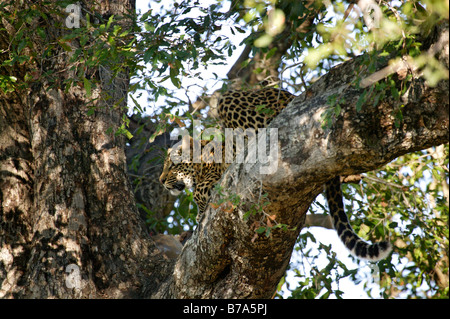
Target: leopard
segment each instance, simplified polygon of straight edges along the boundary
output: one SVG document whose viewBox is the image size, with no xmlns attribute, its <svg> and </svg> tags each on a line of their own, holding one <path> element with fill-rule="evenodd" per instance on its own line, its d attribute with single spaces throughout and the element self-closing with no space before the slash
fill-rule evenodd
<svg viewBox="0 0 450 319">
<path fill-rule="evenodd" d="M 173 148 L 169 148 L 163 166 L 163 170 L 159 179 L 161 184 L 174 196 L 178 196 L 183 190 L 187 189 L 194 188 L 193 196 L 194 200 L 198 207 L 197 220 L 198 221 L 206 209 L 212 188 L 216 184 L 230 164 L 225 161 L 225 149 L 224 144 L 220 145 L 223 156 L 220 161 L 214 160 L 214 148 L 202 152 L 198 161 L 192 159 L 194 143 L 196 143 L 190 135 L 188 143 L 190 158 L 182 159 L 183 151 L 183 145 L 179 144 Z M 200 146 L 203 151 L 207 145 L 211 145 L 212 142 L 207 140 L 200 140 Z"/>
<path fill-rule="evenodd" d="M 239 129 L 256 129 L 265 128 L 296 96 L 288 91 L 272 87 L 255 90 L 230 90 L 221 94 L 217 104 L 217 109 L 221 125 L 226 128 Z M 224 160 L 220 163 L 208 162 L 207 158 L 202 158 L 198 164 L 188 160 L 176 164 L 172 161 L 170 155 L 174 152 L 180 154 L 181 148 L 170 149 L 164 163 L 163 171 L 160 177 L 160 181 L 173 195 L 177 195 L 187 188 L 194 188 L 193 196 L 198 206 L 198 217 L 205 212 L 212 189 L 222 176 L 229 165 Z M 336 176 L 325 183 L 325 191 L 332 223 L 341 241 L 353 255 L 360 259 L 376 262 L 385 258 L 390 254 L 392 247 L 388 241 L 382 241 L 374 243 L 369 243 L 360 238 L 353 229 L 344 208 L 340 176 Z M 202 145 L 206 145 L 208 141 L 201 141 Z"/>
</svg>

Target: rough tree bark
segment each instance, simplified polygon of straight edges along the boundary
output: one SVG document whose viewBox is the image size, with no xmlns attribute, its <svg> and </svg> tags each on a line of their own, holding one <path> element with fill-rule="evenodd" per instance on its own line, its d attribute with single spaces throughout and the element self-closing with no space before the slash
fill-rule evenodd
<svg viewBox="0 0 450 319">
<path fill-rule="evenodd" d="M 449 133 L 448 79 L 431 89 L 421 80 L 416 81 L 403 110 L 404 121 L 398 129 L 391 114 L 395 104 L 388 98 L 376 108 L 365 107 L 360 113 L 355 113 L 355 104 L 361 92 L 348 86 L 359 66 L 357 59 L 336 67 L 298 98 L 270 124 L 278 129 L 280 149 L 277 172 L 272 175 L 260 175 L 259 164 L 233 164 L 220 183 L 227 194 L 239 194 L 243 204 L 232 211 L 222 206 L 215 209 L 209 208 L 199 227 L 177 258 L 167 255 L 149 235 L 138 212 L 127 176 L 124 139 L 105 133 L 109 127 L 118 127 L 122 110 L 109 108 L 107 101 L 97 100 L 100 106 L 93 116 L 87 116 L 86 93 L 83 87 L 73 87 L 66 92 L 46 80 L 38 81 L 28 88 L 0 97 L 0 296 L 12 298 L 110 298 L 133 297 L 174 298 L 270 298 L 286 268 L 296 238 L 302 227 L 308 206 L 321 191 L 323 183 L 333 176 L 364 172 L 375 169 L 392 159 L 403 154 L 447 142 Z M 268 215 L 276 214 L 277 222 L 289 225 L 289 231 L 274 230 L 270 240 L 262 236 L 254 239 L 256 216 L 244 221 L 241 214 L 258 202 L 260 191 L 268 193 L 271 204 L 265 208 Z M 346 102 L 341 115 L 330 130 L 321 129 L 320 114 L 329 108 L 326 98 L 336 92 L 342 93 Z M 72 75 L 68 69 L 68 58 L 62 50 L 54 50 L 52 59 L 46 59 L 36 70 L 56 70 L 58 84 Z M 100 5 L 91 9 L 103 15 L 120 14 L 135 6 L 133 1 L 102 1 Z M 429 41 L 434 44 L 446 31 L 446 41 L 439 51 L 441 61 L 448 67 L 448 25 L 442 25 Z M 9 45 L 8 38 L 18 31 L 10 25 L 0 32 L 0 50 Z M 96 94 L 101 95 L 101 90 L 126 89 L 127 83 L 122 81 L 113 87 L 103 85 Z M 18 69 L 8 71 L 20 78 L 29 70 Z M 57 39 L 59 29 L 48 29 L 53 40 Z M 82 282 L 73 285 L 74 276 Z M 211 201 L 218 202 L 215 194 Z"/>
<path fill-rule="evenodd" d="M 78 77 L 70 69 L 69 58 L 79 44 L 74 41 L 65 43 L 73 50 L 54 49 L 52 57 L 11 70 L 2 70 L 22 80 L 26 72 L 42 72 L 35 75 L 40 79 L 28 87 L 0 97 L 0 198 L 1 202 L 0 221 L 0 297 L 63 298 L 86 297 L 109 298 L 140 295 L 142 284 L 151 274 L 156 264 L 147 262 L 150 255 L 159 251 L 149 238 L 145 225 L 138 215 L 130 185 L 127 179 L 124 138 L 105 133 L 110 128 L 116 130 L 121 121 L 124 105 L 112 109 L 111 105 L 120 100 L 127 89 L 129 79 L 119 77 L 111 82 L 108 68 L 87 69 L 84 76 L 104 80 L 99 88 L 92 91 L 93 102 L 83 87 L 73 86 L 67 91 L 60 87 L 66 79 Z M 54 29 L 48 21 L 36 19 L 26 26 L 31 30 L 39 24 L 45 25 L 49 43 L 56 42 L 66 31 L 57 24 L 64 25 L 65 14 L 57 15 L 49 11 L 47 17 L 53 19 Z M 134 8 L 134 1 L 104 1 L 86 9 L 108 17 L 112 14 L 121 15 Z M 7 28 L 1 31 L 1 49 L 6 49 L 18 30 L 6 21 L 2 21 Z M 6 6 L 4 10 L 27 10 L 27 2 L 16 3 L 12 6 Z M 33 48 L 37 51 L 45 47 L 41 37 L 34 37 Z M 95 115 L 87 116 L 88 105 L 96 107 Z M 41 75 L 50 70 L 54 71 L 52 81 Z M 113 98 L 109 100 L 102 99 L 106 92 Z"/>
</svg>

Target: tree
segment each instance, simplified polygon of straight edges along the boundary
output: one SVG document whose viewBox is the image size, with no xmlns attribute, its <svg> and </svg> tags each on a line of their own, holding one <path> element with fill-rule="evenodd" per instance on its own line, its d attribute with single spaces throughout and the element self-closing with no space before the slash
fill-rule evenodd
<svg viewBox="0 0 450 319">
<path fill-rule="evenodd" d="M 331 68 L 332 63 L 342 62 L 355 49 L 346 47 L 345 32 L 336 28 L 327 28 L 326 5 L 257 2 L 253 9 L 236 0 L 225 13 L 218 3 L 205 8 L 196 3 L 180 2 L 164 15 L 151 10 L 136 18 L 134 1 L 123 0 L 118 2 L 104 1 L 98 4 L 62 2 L 1 2 L 0 53 L 1 87 L 0 148 L 1 248 L 0 277 L 2 297 L 113 298 L 123 297 L 196 298 L 271 298 L 284 274 L 310 205 L 321 191 L 322 184 L 333 176 L 363 173 L 379 168 L 400 156 L 448 142 L 448 17 L 440 7 L 427 2 L 425 11 L 418 1 L 397 9 L 384 2 L 382 8 L 389 21 L 399 11 L 402 28 L 384 43 L 376 29 L 366 30 L 359 15 L 357 33 L 364 29 L 368 44 L 378 41 L 375 48 L 361 48 L 361 54 Z M 180 103 L 157 81 L 168 80 L 176 87 L 181 87 L 180 77 L 189 75 L 186 65 L 190 64 L 194 76 L 201 63 L 222 63 L 223 52 L 232 52 L 233 44 L 217 33 L 230 18 L 243 19 L 258 29 L 247 38 L 245 51 L 228 76 L 238 86 L 279 81 L 280 58 L 299 55 L 302 46 L 311 50 L 294 75 L 305 87 L 291 105 L 270 124 L 278 129 L 280 148 L 277 173 L 270 175 L 260 175 L 261 164 L 233 164 L 221 181 L 211 203 L 204 219 L 179 253 L 179 244 L 169 236 L 150 236 L 142 215 L 152 216 L 152 231 L 162 231 L 158 221 L 169 212 L 160 203 L 161 186 L 154 183 L 158 169 L 152 169 L 151 185 L 139 175 L 148 168 L 142 149 L 149 155 L 147 140 L 164 148 L 168 122 L 185 125 L 201 115 L 202 102 L 193 103 L 189 112 L 172 114 L 169 106 L 150 118 L 127 117 L 127 92 L 139 89 L 143 83 L 153 99 L 169 94 L 168 104 Z M 427 265 L 448 285 L 447 257 Z M 145 193 L 134 192 L 129 178 L 153 191 L 153 201 L 143 201 Z M 448 257 L 448 229 L 446 234 L 434 235 Z M 308 75 L 322 70 L 328 71 L 313 84 Z M 448 203 L 435 225 L 448 220 Z M 142 113 L 143 107 L 133 97 L 134 109 Z M 194 19 L 186 15 L 192 10 L 200 12 Z M 241 32 L 243 27 L 232 25 L 232 32 Z M 380 225 L 375 237 L 381 237 L 384 228 Z M 311 49 L 317 38 L 322 45 Z M 145 136 L 145 144 L 140 144 L 139 136 Z M 170 245 L 172 254 L 162 249 Z M 412 32 L 421 26 L 423 33 Z M 335 9 L 345 4 L 338 2 Z"/>
</svg>

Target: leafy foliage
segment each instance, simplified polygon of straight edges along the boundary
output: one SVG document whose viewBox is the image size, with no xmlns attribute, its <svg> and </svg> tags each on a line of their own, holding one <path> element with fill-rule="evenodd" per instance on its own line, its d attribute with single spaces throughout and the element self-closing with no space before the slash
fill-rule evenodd
<svg viewBox="0 0 450 319">
<path fill-rule="evenodd" d="M 351 223 L 356 232 L 363 238 L 375 241 L 388 237 L 395 247 L 395 254 L 378 264 L 380 278 L 376 288 L 381 289 L 383 298 L 448 298 L 448 249 L 449 245 L 448 222 L 449 215 L 448 194 L 449 169 L 448 162 L 449 146 L 448 144 L 400 157 L 383 168 L 367 174 L 359 185 L 349 184 L 344 185 L 345 209 L 352 216 Z M 373 286 L 373 278 L 362 278 L 358 268 L 364 267 L 364 262 L 354 259 L 356 268 L 350 269 L 335 258 L 334 252 L 327 251 L 327 260 L 319 263 L 326 265 L 319 271 L 315 265 L 318 257 L 311 247 L 311 242 L 315 244 L 318 240 L 309 232 L 305 232 L 299 238 L 296 250 L 301 250 L 301 261 L 297 267 L 304 268 L 304 271 L 293 270 L 301 281 L 296 288 L 287 287 L 293 297 L 307 295 L 323 296 L 338 291 L 333 297 L 340 298 L 339 289 L 327 287 L 322 281 L 332 280 L 338 284 L 344 278 L 348 277 L 356 284 L 364 283 L 365 289 L 370 297 L 380 297 L 372 294 Z M 310 209 L 312 213 L 325 209 L 317 202 Z M 321 280 L 313 283 L 309 280 L 320 275 Z M 319 251 L 329 249 L 319 243 Z"/>
</svg>

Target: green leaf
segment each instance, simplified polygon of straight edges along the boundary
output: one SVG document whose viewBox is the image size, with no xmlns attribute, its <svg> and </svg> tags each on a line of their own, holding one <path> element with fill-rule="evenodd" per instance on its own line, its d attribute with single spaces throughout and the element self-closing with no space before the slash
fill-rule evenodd
<svg viewBox="0 0 450 319">
<path fill-rule="evenodd" d="M 267 53 L 265 57 L 266 59 L 270 59 L 276 52 L 277 51 L 277 47 L 273 47 L 275 48 L 270 49 Z"/>
<path fill-rule="evenodd" d="M 171 66 L 170 71 L 170 78 L 172 83 L 175 87 L 179 88 L 181 87 L 181 83 L 177 76 L 179 75 L 179 70 L 176 68 L 172 68 Z"/>
<path fill-rule="evenodd" d="M 366 101 L 366 95 L 367 91 L 366 90 L 364 91 L 363 92 L 358 99 L 357 103 L 356 104 L 356 111 L 359 112 L 361 111 L 362 107 Z"/>
<path fill-rule="evenodd" d="M 398 227 L 398 223 L 396 222 L 392 222 L 389 224 L 389 228 L 393 229 Z"/>
<path fill-rule="evenodd" d="M 71 52 L 72 50 L 72 48 L 64 42 L 60 40 L 59 42 L 58 40 L 58 42 L 63 49 L 67 52 Z"/>
<path fill-rule="evenodd" d="M 46 33 L 43 28 L 39 27 L 37 27 L 36 30 L 37 34 L 43 39 L 47 38 L 46 37 Z"/>
<path fill-rule="evenodd" d="M 396 114 L 394 124 L 398 129 L 403 121 L 403 115 L 401 110 L 397 110 L 399 111 Z"/>
<path fill-rule="evenodd" d="M 111 24 L 114 20 L 114 15 L 111 15 L 108 20 L 106 27 L 106 30 L 108 30 Z"/>
<path fill-rule="evenodd" d="M 95 111 L 95 108 L 89 108 L 89 109 L 86 114 L 88 115 L 86 116 L 90 116 L 94 115 Z"/>
<path fill-rule="evenodd" d="M 91 97 L 92 93 L 91 90 L 91 83 L 87 78 L 83 77 L 84 87 L 86 91 L 86 95 L 87 97 Z"/>
<path fill-rule="evenodd" d="M 398 90 L 395 86 L 391 86 L 391 93 L 393 98 L 397 100 L 399 99 L 400 95 Z"/>
<path fill-rule="evenodd" d="M 334 111 L 336 117 L 340 115 L 341 111 L 341 107 L 339 104 L 335 106 Z"/>
<path fill-rule="evenodd" d="M 151 24 L 147 22 L 145 22 L 144 25 L 146 31 L 150 32 L 154 32 L 156 28 Z"/>
<path fill-rule="evenodd" d="M 140 113 L 144 113 L 144 111 L 141 106 L 135 98 L 130 94 L 129 96 L 133 102 L 135 106 L 135 107 Z"/>
<path fill-rule="evenodd" d="M 384 98 L 384 96 L 383 92 L 379 92 L 381 93 L 375 95 L 373 102 L 373 107 L 376 107 L 378 104 L 380 100 L 380 98 L 381 100 L 383 96 Z"/>
<path fill-rule="evenodd" d="M 266 227 L 263 226 L 259 227 L 257 230 L 256 228 L 256 233 L 261 234 L 265 232 L 266 231 Z"/>
<path fill-rule="evenodd" d="M 271 35 L 267 34 L 263 34 L 263 35 L 254 41 L 254 45 L 257 47 L 266 47 L 273 41 L 273 37 Z"/>
</svg>

